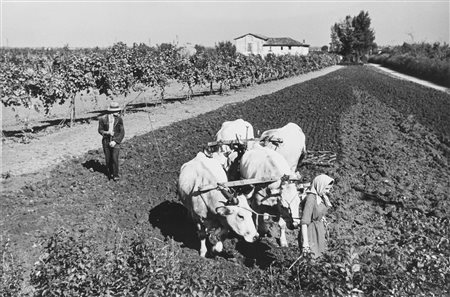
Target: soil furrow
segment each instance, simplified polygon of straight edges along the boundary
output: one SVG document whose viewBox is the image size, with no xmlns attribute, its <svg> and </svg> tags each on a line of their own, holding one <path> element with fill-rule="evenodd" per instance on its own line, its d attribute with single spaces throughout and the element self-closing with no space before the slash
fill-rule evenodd
<svg viewBox="0 0 450 297">
<path fill-rule="evenodd" d="M 449 242 L 441 239 L 449 236 L 448 195 L 450 172 L 446 154 L 449 150 L 446 141 L 448 123 L 442 120 L 450 108 L 449 94 L 440 95 L 405 82 L 388 83 L 383 75 L 362 67 L 348 67 L 328 75 L 241 103 L 237 103 L 175 123 L 129 140 L 122 150 L 122 180 L 117 183 L 107 181 L 103 171 L 103 153 L 94 149 L 81 157 L 64 163 L 52 171 L 50 177 L 15 194 L 6 194 L 1 204 L 2 219 L 0 225 L 17 253 L 31 266 L 41 252 L 39 238 L 47 238 L 62 226 L 77 238 L 81 234 L 93 249 L 106 250 L 123 238 L 135 233 L 143 235 L 155 250 L 171 249 L 170 260 L 177 263 L 174 267 L 189 274 L 195 271 L 199 278 L 212 285 L 219 279 L 225 290 L 250 291 L 256 295 L 298 292 L 299 286 L 308 284 L 308 290 L 321 290 L 335 293 L 332 285 L 356 288 L 374 296 L 386 295 L 401 289 L 402 294 L 417 295 L 424 288 L 435 290 L 427 284 L 432 280 L 441 285 L 445 284 L 450 250 Z M 298 258 L 297 231 L 289 232 L 290 248 L 280 249 L 272 237 L 267 237 L 255 245 L 244 244 L 232 237 L 224 245 L 227 253 L 212 260 L 200 259 L 197 254 L 198 244 L 192 224 L 176 197 L 176 182 L 181 165 L 195 156 L 214 136 L 223 121 L 242 118 L 250 122 L 256 130 L 262 131 L 294 122 L 301 126 L 307 137 L 306 145 L 309 150 L 329 150 L 338 153 L 337 163 L 331 167 L 308 165 L 297 168 L 307 181 L 319 173 L 325 173 L 337 179 L 332 201 L 335 207 L 329 212 L 330 230 L 330 252 L 317 264 L 302 261 L 290 270 L 285 270 Z M 331 279 L 298 279 L 304 273 L 302 265 L 308 265 L 309 273 L 326 276 Z M 267 281 L 274 268 L 280 274 L 270 280 L 270 289 Z M 436 287 L 436 294 L 444 292 L 445 288 Z M 182 283 L 186 279 L 177 276 Z M 429 93 L 432 98 L 424 99 Z"/>
</svg>

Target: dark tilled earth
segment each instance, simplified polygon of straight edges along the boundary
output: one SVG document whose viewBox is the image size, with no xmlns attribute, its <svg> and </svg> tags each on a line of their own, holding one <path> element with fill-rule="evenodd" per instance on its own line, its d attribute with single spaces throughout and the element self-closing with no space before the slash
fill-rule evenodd
<svg viewBox="0 0 450 297">
<path fill-rule="evenodd" d="M 239 104 L 234 104 L 132 139 L 122 146 L 121 161 L 122 180 L 117 183 L 107 181 L 103 171 L 103 155 L 101 151 L 91 151 L 82 157 L 65 163 L 53 171 L 50 178 L 22 189 L 19 193 L 4 195 L 1 202 L 1 211 L 3 235 L 11 240 L 12 249 L 30 268 L 39 255 L 42 241 L 63 226 L 75 234 L 87 234 L 102 246 L 109 246 L 120 232 L 138 230 L 150 238 L 161 240 L 171 237 L 179 246 L 179 258 L 184 264 L 204 267 L 197 272 L 207 279 L 209 272 L 197 253 L 198 245 L 193 228 L 182 205 L 176 200 L 176 182 L 181 165 L 195 156 L 207 142 L 212 140 L 223 121 L 242 118 L 250 122 L 257 131 L 280 127 L 289 122 L 297 123 L 306 133 L 308 150 L 330 150 L 338 153 L 338 161 L 331 167 L 305 165 L 298 168 L 307 181 L 320 173 L 325 173 L 337 179 L 333 195 L 334 206 L 328 216 L 330 224 L 330 251 L 352 246 L 364 253 L 390 252 L 394 246 L 414 250 L 419 257 L 427 255 L 449 260 L 450 248 L 448 240 L 439 245 L 450 234 L 448 210 L 450 206 L 448 195 L 450 176 L 449 164 L 450 114 L 450 95 L 404 81 L 395 80 L 368 68 L 355 66 Z M 253 245 L 244 244 L 235 239 L 228 240 L 225 246 L 229 257 L 215 258 L 213 267 L 224 265 L 221 269 L 229 269 L 231 277 L 243 277 L 252 269 L 265 269 L 273 259 L 296 259 L 299 253 L 296 240 L 298 231 L 290 231 L 291 248 L 279 249 L 273 236 L 266 238 L 260 243 Z M 395 255 L 398 261 L 407 260 L 407 255 Z M 417 234 L 417 238 L 411 242 L 411 233 Z M 378 290 L 367 287 L 367 291 Z M 428 248 L 438 245 L 439 249 Z"/>
</svg>

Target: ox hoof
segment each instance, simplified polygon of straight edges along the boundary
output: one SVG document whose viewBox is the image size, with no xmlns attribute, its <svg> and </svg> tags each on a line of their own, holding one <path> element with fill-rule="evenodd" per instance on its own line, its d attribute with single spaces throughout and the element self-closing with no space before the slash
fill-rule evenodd
<svg viewBox="0 0 450 297">
<path fill-rule="evenodd" d="M 220 241 L 216 243 L 213 247 L 213 251 L 217 253 L 221 253 L 223 250 L 223 246 L 222 241 L 221 243 Z"/>
</svg>

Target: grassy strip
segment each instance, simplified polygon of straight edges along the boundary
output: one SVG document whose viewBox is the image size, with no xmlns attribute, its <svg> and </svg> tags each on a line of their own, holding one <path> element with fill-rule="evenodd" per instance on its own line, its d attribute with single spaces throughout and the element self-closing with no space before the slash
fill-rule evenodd
<svg viewBox="0 0 450 297">
<path fill-rule="evenodd" d="M 426 80 L 446 87 L 450 87 L 450 62 L 425 57 L 415 57 L 408 54 L 383 54 L 381 55 L 373 56 L 369 58 L 369 62 L 379 64 L 383 66 L 397 71 L 406 74 Z"/>
</svg>

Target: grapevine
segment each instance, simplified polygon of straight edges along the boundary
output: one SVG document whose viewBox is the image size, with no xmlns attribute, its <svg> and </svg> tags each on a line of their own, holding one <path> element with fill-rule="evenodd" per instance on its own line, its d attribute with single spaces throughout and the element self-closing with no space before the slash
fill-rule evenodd
<svg viewBox="0 0 450 297">
<path fill-rule="evenodd" d="M 230 53 L 220 47 L 196 52 L 192 55 L 184 54 L 181 48 L 173 45 L 155 48 L 136 43 L 130 48 L 125 43 L 119 42 L 106 49 L 84 49 L 72 50 L 66 47 L 61 49 L 0 49 L 0 65 L 2 69 L 0 75 L 1 101 L 4 106 L 23 106 L 27 108 L 36 108 L 40 105 L 44 107 L 45 114 L 49 113 L 55 104 L 62 104 L 70 100 L 70 114 L 71 126 L 75 118 L 75 96 L 96 90 L 100 94 L 105 94 L 109 96 L 126 95 L 133 91 L 141 91 L 150 88 L 159 94 L 162 102 L 164 102 L 165 90 L 170 80 L 178 81 L 187 88 L 187 98 L 193 97 L 193 87 L 209 85 L 210 93 L 214 92 L 213 85 L 218 84 L 220 94 L 226 89 L 243 87 L 254 84 L 294 76 L 335 64 L 336 59 L 333 55 L 321 53 L 313 53 L 306 56 L 295 56 L 289 55 L 277 56 L 270 54 L 264 58 L 252 55 L 246 56 L 236 52 Z"/>
</svg>

